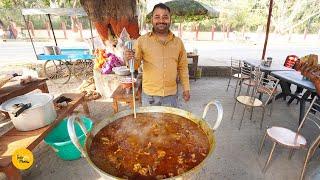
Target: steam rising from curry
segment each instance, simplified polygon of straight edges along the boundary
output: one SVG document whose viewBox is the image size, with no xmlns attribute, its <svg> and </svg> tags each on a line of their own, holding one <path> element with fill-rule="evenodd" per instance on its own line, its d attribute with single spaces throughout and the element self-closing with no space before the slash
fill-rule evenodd
<svg viewBox="0 0 320 180">
<path fill-rule="evenodd" d="M 183 117 L 177 115 L 161 113 L 146 113 L 142 114 L 138 114 L 135 120 L 132 115 L 121 118 L 109 124 L 98 132 L 92 141 L 89 152 L 89 156 L 95 165 L 107 173 L 117 177 L 129 179 L 162 179 L 176 176 L 188 171 L 203 161 L 209 152 L 210 147 L 208 138 L 201 128 L 195 123 Z"/>
</svg>

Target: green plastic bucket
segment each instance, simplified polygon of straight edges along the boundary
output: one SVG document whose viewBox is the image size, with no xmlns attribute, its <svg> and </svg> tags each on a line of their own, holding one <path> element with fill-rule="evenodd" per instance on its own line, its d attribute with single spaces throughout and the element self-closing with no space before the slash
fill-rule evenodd
<svg viewBox="0 0 320 180">
<path fill-rule="evenodd" d="M 64 160 L 75 160 L 80 158 L 81 157 L 81 153 L 80 152 L 74 145 L 71 141 L 68 133 L 67 124 L 68 119 L 66 118 L 56 126 L 47 136 L 44 140 L 45 142 L 53 148 L 57 155 L 59 157 Z M 76 134 L 81 145 L 84 146 L 85 136 L 85 135 L 78 124 L 75 124 L 75 128 Z M 84 116 L 81 116 L 80 118 L 84 124 L 88 132 L 90 132 L 92 128 L 93 124 L 93 123 L 91 119 Z"/>
</svg>

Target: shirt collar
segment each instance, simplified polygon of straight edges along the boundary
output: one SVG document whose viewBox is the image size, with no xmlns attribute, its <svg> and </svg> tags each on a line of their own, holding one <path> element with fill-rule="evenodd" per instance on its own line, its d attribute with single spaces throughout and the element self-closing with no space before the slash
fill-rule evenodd
<svg viewBox="0 0 320 180">
<path fill-rule="evenodd" d="M 167 39 L 165 44 L 174 39 L 175 35 L 169 30 L 168 37 L 168 39 Z M 154 32 L 152 31 L 148 33 L 148 36 L 151 37 L 154 35 Z"/>
<path fill-rule="evenodd" d="M 169 30 L 168 37 L 169 37 L 168 40 L 170 40 L 176 36 L 170 31 L 172 30 Z M 154 36 L 154 31 L 152 31 L 148 33 L 148 35 L 150 38 L 153 34 Z"/>
</svg>

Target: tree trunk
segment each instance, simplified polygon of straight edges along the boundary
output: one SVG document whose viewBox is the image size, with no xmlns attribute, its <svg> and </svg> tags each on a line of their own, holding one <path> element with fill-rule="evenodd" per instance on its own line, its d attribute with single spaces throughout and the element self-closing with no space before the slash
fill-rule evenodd
<svg viewBox="0 0 320 180">
<path fill-rule="evenodd" d="M 230 25 L 227 25 L 226 29 L 227 27 L 226 32 L 227 30 L 226 35 L 227 39 L 229 39 L 230 27 Z"/>
<path fill-rule="evenodd" d="M 211 30 L 211 40 L 214 40 L 215 26 L 216 25 L 212 25 Z"/>
<path fill-rule="evenodd" d="M 292 30 L 290 28 L 288 36 L 288 42 L 290 42 L 292 37 Z"/>
<path fill-rule="evenodd" d="M 62 21 L 61 24 L 61 29 L 62 29 L 64 34 L 64 38 L 67 39 L 67 30 L 65 21 Z"/>
<path fill-rule="evenodd" d="M 222 26 L 223 37 L 225 40 L 226 37 L 226 33 L 225 35 L 226 29 L 226 25 L 224 23 Z"/>
<path fill-rule="evenodd" d="M 49 39 L 51 39 L 51 32 L 49 31 L 51 31 L 49 22 L 45 22 L 45 28 L 46 28 Z"/>
<path fill-rule="evenodd" d="M 198 41 L 199 28 L 200 26 L 198 23 L 196 26 L 196 41 Z"/>
<path fill-rule="evenodd" d="M 28 28 L 30 30 L 32 37 L 35 37 L 34 26 L 32 22 L 33 21 L 28 21 L 27 29 Z"/>
<path fill-rule="evenodd" d="M 82 6 L 95 26 L 103 42 L 109 39 L 108 38 L 109 31 L 114 32 L 117 37 L 125 27 L 130 36 L 130 38 L 135 39 L 139 37 L 139 30 L 138 21 L 136 13 L 136 9 L 137 5 L 135 0 L 120 0 L 122 1 L 116 0 L 79 0 Z M 108 28 L 109 23 L 111 25 L 112 31 Z"/>
<path fill-rule="evenodd" d="M 77 16 L 70 16 L 72 31 L 76 33 L 77 31 L 78 33 L 79 27 L 79 21 Z M 77 8 L 76 7 L 77 0 L 75 0 L 73 3 L 73 8 Z"/>
<path fill-rule="evenodd" d="M 179 36 L 181 39 L 182 35 L 182 23 L 180 21 L 179 26 Z"/>
<path fill-rule="evenodd" d="M 307 36 L 307 26 L 304 31 L 304 40 L 306 40 Z"/>
</svg>

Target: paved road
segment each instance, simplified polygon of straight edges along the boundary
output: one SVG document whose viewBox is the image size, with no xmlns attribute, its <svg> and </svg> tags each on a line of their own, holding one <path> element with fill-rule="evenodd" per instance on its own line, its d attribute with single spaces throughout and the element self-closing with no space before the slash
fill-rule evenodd
<svg viewBox="0 0 320 180">
<path fill-rule="evenodd" d="M 200 56 L 199 57 L 200 61 L 199 64 L 205 66 L 220 66 L 229 65 L 229 60 L 231 57 L 243 59 L 249 58 L 252 59 L 254 58 L 261 59 L 263 47 L 263 44 L 257 44 L 251 43 L 243 44 L 232 42 L 205 42 L 193 41 L 195 42 L 186 43 L 186 49 L 191 49 L 197 48 Z M 267 50 L 266 55 L 272 57 L 276 61 L 282 61 L 278 63 L 282 63 L 287 55 L 292 54 L 299 56 L 303 56 L 311 53 L 320 54 L 320 50 L 318 46 L 310 45 L 289 44 L 277 43 L 279 44 L 270 43 Z"/>
<path fill-rule="evenodd" d="M 192 51 L 196 48 L 199 54 L 199 65 L 206 66 L 223 66 L 228 64 L 230 57 L 239 58 L 255 58 L 260 59 L 262 54 L 263 44 L 248 43 L 238 43 L 231 41 L 186 41 L 185 44 L 187 51 Z M 27 62 L 38 63 L 35 56 L 30 42 L 0 42 L 0 66 L 10 64 L 18 64 Z M 301 56 L 312 53 L 320 54 L 319 46 L 309 43 L 310 44 L 286 43 L 275 43 L 269 42 L 268 47 L 267 56 L 272 56 L 275 61 L 283 61 L 287 55 L 292 54 L 296 55 Z M 36 48 L 38 53 L 42 53 L 42 47 L 45 45 L 54 45 L 54 42 L 36 42 Z M 62 47 L 75 47 L 75 42 L 69 42 Z M 86 47 L 85 43 L 76 42 L 76 47 Z"/>
<path fill-rule="evenodd" d="M 2 42 L 1 40 L 0 45 L 0 66 L 11 64 L 32 63 L 40 63 L 37 60 L 31 44 L 31 42 L 15 42 L 11 41 L 7 42 Z M 42 51 L 43 46 L 55 45 L 54 44 L 53 40 L 52 42 L 39 42 L 35 43 L 37 54 L 43 53 L 43 49 Z M 71 42 L 63 46 L 61 47 L 74 47 L 75 42 Z M 76 42 L 77 46 L 75 47 L 86 47 L 85 43 Z"/>
</svg>

